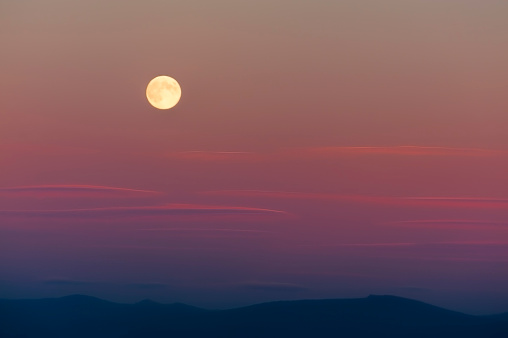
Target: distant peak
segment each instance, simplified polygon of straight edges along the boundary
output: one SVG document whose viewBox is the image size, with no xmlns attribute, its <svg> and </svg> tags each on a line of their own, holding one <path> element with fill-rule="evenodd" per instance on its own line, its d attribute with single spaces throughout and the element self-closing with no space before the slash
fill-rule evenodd
<svg viewBox="0 0 508 338">
<path fill-rule="evenodd" d="M 177 308 L 189 308 L 187 309 L 193 308 L 197 309 L 196 307 L 183 303 L 179 302 L 175 302 L 175 303 L 168 304 L 171 306 Z"/>
<path fill-rule="evenodd" d="M 74 294 L 76 295 L 70 295 L 59 298 L 58 298 L 60 301 L 83 304 L 84 303 L 108 303 L 108 301 L 98 298 L 90 296 L 78 294 Z"/>
<path fill-rule="evenodd" d="M 156 302 L 150 299 L 145 299 L 141 301 L 135 304 L 139 305 L 161 305 L 161 303 Z"/>
<path fill-rule="evenodd" d="M 75 295 L 70 295 L 61 297 L 60 299 L 75 300 L 99 300 L 101 299 L 94 297 L 85 295 L 77 294 L 73 294 Z"/>
<path fill-rule="evenodd" d="M 425 304 L 421 302 L 416 300 L 415 300 L 402 297 L 390 295 L 370 295 L 366 298 L 369 300 L 374 301 L 396 303 L 401 304 L 405 304 L 409 303 L 414 304 Z"/>
<path fill-rule="evenodd" d="M 382 299 L 380 298 L 387 299 L 404 299 L 406 298 L 390 295 L 372 295 L 372 294 L 367 297 L 367 298 L 372 299 Z"/>
</svg>

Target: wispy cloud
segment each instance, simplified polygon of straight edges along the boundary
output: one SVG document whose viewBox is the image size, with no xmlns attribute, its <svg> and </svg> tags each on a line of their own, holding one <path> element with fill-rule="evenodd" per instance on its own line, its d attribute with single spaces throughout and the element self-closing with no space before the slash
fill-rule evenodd
<svg viewBox="0 0 508 338">
<path fill-rule="evenodd" d="M 414 227 L 437 228 L 459 228 L 457 229 L 470 228 L 480 229 L 496 227 L 497 228 L 508 225 L 508 221 L 503 222 L 501 221 L 479 220 L 458 219 L 431 219 L 427 220 L 413 220 L 399 221 L 387 222 L 384 224 L 395 226 Z"/>
<path fill-rule="evenodd" d="M 477 148 L 440 147 L 436 146 L 421 146 L 407 145 L 405 146 L 387 146 L 381 147 L 377 146 L 345 147 L 318 147 L 302 148 L 302 151 L 307 154 L 311 154 L 323 156 L 356 155 L 390 155 L 413 156 L 471 156 L 478 157 L 491 156 L 508 155 L 508 151 Z"/>
<path fill-rule="evenodd" d="M 429 245 L 446 245 L 467 246 L 508 246 L 508 241 L 483 241 L 480 240 L 476 241 L 447 241 L 433 242 L 427 244 Z"/>
<path fill-rule="evenodd" d="M 408 247 L 412 247 L 422 245 L 421 243 L 411 242 L 375 242 L 371 243 L 345 243 L 323 244 L 303 244 L 299 246 L 304 247 L 313 247 L 346 248 L 389 248 Z"/>
<path fill-rule="evenodd" d="M 162 194 L 160 192 L 149 190 L 144 190 L 124 188 L 104 186 L 88 185 L 38 185 L 36 186 L 20 186 L 0 188 L 0 196 L 22 196 L 45 197 L 128 197 L 152 196 Z"/>
<path fill-rule="evenodd" d="M 315 246 L 326 247 L 361 247 L 384 248 L 397 248 L 412 247 L 416 247 L 459 246 L 490 246 L 488 247 L 497 246 L 508 246 L 508 241 L 438 241 L 436 242 L 384 242 L 362 243 L 339 243 L 324 245 L 301 245 L 304 246 L 311 247 Z"/>
<path fill-rule="evenodd" d="M 352 243 L 338 244 L 334 246 L 341 247 L 408 247 L 417 245 L 417 243 L 401 242 L 399 243 Z"/>
<path fill-rule="evenodd" d="M 244 233 L 248 234 L 251 233 L 255 234 L 257 233 L 261 234 L 266 233 L 274 233 L 271 231 L 252 230 L 244 229 L 224 229 L 202 228 L 151 228 L 149 229 L 136 229 L 137 231 L 170 232 L 215 232 L 222 233 L 220 232 L 231 233 Z"/>
<path fill-rule="evenodd" d="M 127 207 L 93 208 L 87 209 L 49 210 L 0 210 L 0 216 L 11 217 L 56 218 L 114 218 L 137 217 L 169 217 L 182 216 L 186 217 L 191 216 L 220 216 L 224 215 L 229 216 L 236 215 L 240 216 L 249 215 L 286 215 L 286 212 L 277 210 L 243 207 L 210 206 L 204 205 L 170 204 L 171 205 L 157 206 Z"/>
<path fill-rule="evenodd" d="M 57 145 L 43 145 L 24 143 L 15 143 L 7 144 L 3 143 L 5 144 L 0 144 L 0 151 L 9 153 L 13 153 L 17 154 L 22 153 L 34 153 L 45 156 L 58 156 L 79 155 L 83 155 L 100 153 L 99 149 L 95 149 L 80 147 L 76 147 Z"/>
<path fill-rule="evenodd" d="M 201 192 L 201 194 L 210 195 L 236 196 L 243 197 L 251 197 L 287 199 L 324 200 L 331 201 L 361 203 L 385 205 L 404 206 L 436 207 L 451 208 L 467 208 L 490 209 L 503 209 L 508 208 L 508 199 L 502 198 L 476 197 L 402 197 L 381 196 L 361 195 L 348 195 L 324 193 L 291 192 L 279 191 L 247 190 L 222 190 L 220 191 L 209 191 Z"/>
<path fill-rule="evenodd" d="M 166 153 L 164 157 L 181 160 L 198 161 L 256 161 L 261 159 L 267 156 L 260 153 L 251 152 L 229 151 L 185 151 L 181 152 L 176 152 Z"/>
<path fill-rule="evenodd" d="M 400 145 L 398 146 L 339 146 L 305 147 L 285 148 L 264 152 L 224 151 L 185 151 L 164 153 L 164 157 L 180 160 L 199 161 L 271 161 L 283 159 L 295 159 L 332 158 L 350 156 L 371 156 L 375 155 L 398 156 L 432 156 L 479 157 L 508 156 L 508 151 L 504 150 L 477 148 L 470 148 L 434 146 Z"/>
<path fill-rule="evenodd" d="M 490 209 L 503 209 L 508 208 L 508 199 L 504 198 L 476 197 L 437 197 L 433 196 L 427 197 L 403 197 L 399 199 L 404 201 L 407 205 L 423 206 L 457 208 L 467 208 Z"/>
<path fill-rule="evenodd" d="M 285 191 L 250 190 L 219 190 L 217 191 L 207 191 L 201 192 L 201 194 L 208 195 L 238 196 L 241 197 L 265 197 L 270 198 L 293 199 L 323 200 L 349 201 L 366 202 L 389 202 L 394 198 L 362 195 L 347 195 L 324 193 L 291 192 Z"/>
</svg>

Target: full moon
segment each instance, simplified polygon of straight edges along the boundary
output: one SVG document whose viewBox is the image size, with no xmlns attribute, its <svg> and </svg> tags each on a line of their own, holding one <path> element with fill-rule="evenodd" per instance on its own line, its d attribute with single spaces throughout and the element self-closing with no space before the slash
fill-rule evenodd
<svg viewBox="0 0 508 338">
<path fill-rule="evenodd" d="M 174 79 L 168 76 L 158 76 L 151 80 L 148 85 L 146 91 L 146 96 L 150 104 L 154 107 L 160 109 L 169 109 L 174 107 L 179 101 L 181 97 L 181 88 L 178 82 Z"/>
</svg>

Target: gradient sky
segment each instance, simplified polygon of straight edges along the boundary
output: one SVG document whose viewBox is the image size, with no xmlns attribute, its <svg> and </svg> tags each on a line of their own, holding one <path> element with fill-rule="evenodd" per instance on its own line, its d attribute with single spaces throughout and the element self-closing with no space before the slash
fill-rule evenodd
<svg viewBox="0 0 508 338">
<path fill-rule="evenodd" d="M 362 297 L 372 294 L 395 294 L 471 313 L 508 312 L 508 66 L 508 2 L 504 0 L 293 0 L 68 1 L 3 0 L 0 9 L 0 298 L 52 297 L 80 293 L 128 303 L 146 298 L 164 302 L 178 301 L 211 308 L 236 306 L 279 299 Z M 170 75 L 182 85 L 182 99 L 174 109 L 160 112 L 146 102 L 145 86 L 156 75 Z"/>
</svg>

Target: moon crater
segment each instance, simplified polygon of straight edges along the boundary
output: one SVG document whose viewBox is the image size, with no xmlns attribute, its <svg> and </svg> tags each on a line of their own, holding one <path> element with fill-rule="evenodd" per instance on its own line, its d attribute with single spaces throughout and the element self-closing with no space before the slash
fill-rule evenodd
<svg viewBox="0 0 508 338">
<path fill-rule="evenodd" d="M 161 109 L 169 109 L 174 107 L 179 101 L 181 97 L 181 88 L 176 80 L 168 76 L 158 76 L 150 81 L 147 87 L 146 92 L 146 96 L 150 104 L 156 108 Z"/>
</svg>

